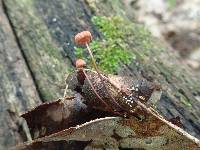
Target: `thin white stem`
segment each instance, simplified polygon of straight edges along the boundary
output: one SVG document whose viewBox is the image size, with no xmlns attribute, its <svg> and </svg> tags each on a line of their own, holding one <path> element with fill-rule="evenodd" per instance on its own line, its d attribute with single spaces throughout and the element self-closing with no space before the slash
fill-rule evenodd
<svg viewBox="0 0 200 150">
<path fill-rule="evenodd" d="M 99 76 L 101 76 L 101 75 L 98 69 L 96 64 L 96 60 L 94 58 L 91 50 L 88 44 L 86 42 L 86 46 L 89 53 L 91 57 L 93 65 Z"/>
<path fill-rule="evenodd" d="M 64 100 L 67 94 L 68 84 L 66 84 L 64 93 L 63 98 Z"/>
</svg>

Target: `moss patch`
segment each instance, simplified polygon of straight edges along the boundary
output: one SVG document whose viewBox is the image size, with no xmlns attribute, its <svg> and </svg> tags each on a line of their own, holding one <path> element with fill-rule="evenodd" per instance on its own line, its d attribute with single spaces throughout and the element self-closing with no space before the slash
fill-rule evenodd
<svg viewBox="0 0 200 150">
<path fill-rule="evenodd" d="M 137 58 L 137 60 L 142 61 L 146 58 L 148 58 L 144 56 L 157 55 L 162 49 L 155 47 L 155 41 L 153 41 L 149 32 L 146 28 L 138 24 L 134 24 L 127 20 L 117 16 L 114 17 L 96 16 L 92 18 L 92 21 L 101 33 L 103 38 L 98 38 L 94 40 L 90 43 L 91 48 L 97 61 L 98 66 L 106 73 L 117 73 L 120 69 L 122 64 L 126 64 L 128 65 Z M 88 63 L 91 69 L 91 59 L 84 57 L 87 56 L 85 48 L 76 48 L 76 56 L 79 58 L 85 58 Z M 154 55 L 155 50 L 153 49 L 158 49 Z"/>
<path fill-rule="evenodd" d="M 128 46 L 126 42 L 126 32 L 123 31 L 125 30 L 128 32 L 130 30 L 128 26 L 124 28 L 124 20 L 123 20 L 119 17 L 114 17 L 110 18 L 106 17 L 94 17 L 93 16 L 92 21 L 97 27 L 103 35 L 103 39 L 97 38 L 99 39 L 93 40 L 90 44 L 90 46 L 92 50 L 97 61 L 98 65 L 101 69 L 107 73 L 117 73 L 120 67 L 120 63 L 129 64 L 133 58 L 135 58 L 134 54 L 132 53 L 128 50 Z M 81 48 L 76 48 L 76 56 L 80 58 L 84 56 L 85 49 Z M 88 57 L 87 60 L 89 62 L 91 61 Z"/>
<path fill-rule="evenodd" d="M 167 0 L 169 10 L 170 9 L 171 10 L 175 7 L 177 2 L 175 1 L 177 0 Z"/>
</svg>

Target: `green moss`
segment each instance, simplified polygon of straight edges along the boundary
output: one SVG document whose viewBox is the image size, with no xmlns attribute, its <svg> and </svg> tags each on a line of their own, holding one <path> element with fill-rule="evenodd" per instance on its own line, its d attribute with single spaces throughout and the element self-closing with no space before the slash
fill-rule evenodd
<svg viewBox="0 0 200 150">
<path fill-rule="evenodd" d="M 176 5 L 176 0 L 167 0 L 168 6 L 168 7 L 170 10 L 174 8 Z"/>
<path fill-rule="evenodd" d="M 133 23 L 127 20 L 120 17 L 114 17 L 96 16 L 92 18 L 92 21 L 103 35 L 103 39 L 97 39 L 92 41 L 90 45 L 95 57 L 97 60 L 98 65 L 104 72 L 109 73 L 116 73 L 120 70 L 121 66 L 120 64 L 129 64 L 135 60 L 139 61 L 143 61 L 151 56 L 159 55 L 162 49 L 155 46 L 156 41 L 152 38 L 150 33 L 143 25 Z M 84 57 L 85 49 L 81 48 L 76 48 L 76 56 L 80 58 Z M 89 59 L 85 59 L 90 63 L 91 64 Z"/>
<path fill-rule="evenodd" d="M 122 19 L 118 17 L 106 18 L 108 17 L 94 17 L 93 16 L 92 21 L 103 35 L 103 39 L 97 39 L 92 41 L 90 45 L 91 48 L 97 61 L 98 65 L 101 69 L 107 73 L 117 73 L 117 72 L 120 68 L 120 63 L 127 64 L 129 64 L 133 58 L 135 58 L 134 54 L 130 52 L 128 46 L 126 42 L 126 32 L 124 32 L 123 27 L 127 32 L 131 29 L 125 27 L 124 28 L 124 23 Z M 76 48 L 76 56 L 80 58 L 84 56 L 85 49 L 81 48 Z M 90 58 L 86 60 L 90 62 Z"/>
</svg>

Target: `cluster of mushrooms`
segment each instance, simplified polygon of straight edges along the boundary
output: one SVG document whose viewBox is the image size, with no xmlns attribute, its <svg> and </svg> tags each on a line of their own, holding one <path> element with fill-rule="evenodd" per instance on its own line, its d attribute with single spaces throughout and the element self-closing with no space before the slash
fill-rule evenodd
<svg viewBox="0 0 200 150">
<path fill-rule="evenodd" d="M 83 31 L 75 35 L 75 43 L 78 45 L 82 46 L 86 46 L 87 49 L 91 58 L 92 62 L 92 64 L 94 68 L 97 73 L 97 74 L 100 79 L 103 86 L 108 94 L 109 98 L 118 106 L 120 107 L 120 106 L 109 92 L 106 86 L 103 78 L 96 64 L 96 61 L 91 50 L 89 46 L 89 44 L 92 40 L 92 36 L 91 32 L 87 31 Z M 96 91 L 89 78 L 84 70 L 84 69 L 86 66 L 86 62 L 82 59 L 77 59 L 75 65 L 76 63 L 76 67 L 79 71 L 83 72 L 87 80 L 95 94 L 102 103 L 106 108 L 107 109 L 111 112 L 115 114 L 121 115 L 119 113 L 114 111 L 99 95 Z"/>
</svg>

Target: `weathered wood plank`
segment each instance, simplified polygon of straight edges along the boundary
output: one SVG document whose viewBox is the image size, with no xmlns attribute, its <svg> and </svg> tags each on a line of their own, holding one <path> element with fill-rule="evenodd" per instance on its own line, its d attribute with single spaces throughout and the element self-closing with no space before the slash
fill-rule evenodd
<svg viewBox="0 0 200 150">
<path fill-rule="evenodd" d="M 64 79 L 64 75 L 67 69 L 71 67 L 70 61 L 74 62 L 75 58 L 73 51 L 74 48 L 73 37 L 75 33 L 83 29 L 88 29 L 92 31 L 95 37 L 99 35 L 96 29 L 90 21 L 92 13 L 98 15 L 119 15 L 122 17 L 127 19 L 124 9 L 123 4 L 118 1 L 84 1 L 80 0 L 76 1 L 72 0 L 53 0 L 49 1 L 33 0 L 4 0 L 9 17 L 17 34 L 17 37 L 35 78 L 36 83 L 44 100 L 48 100 L 62 96 L 62 91 L 50 82 L 62 82 Z M 200 135 L 200 103 L 196 98 L 199 94 L 200 84 L 199 79 L 191 75 L 188 68 L 182 65 L 178 60 L 178 55 L 167 49 L 162 48 L 162 45 L 155 41 L 150 42 L 152 38 L 145 30 L 133 24 L 134 29 L 131 37 L 127 37 L 127 43 L 131 52 L 136 55 L 136 59 L 128 66 L 128 69 L 134 77 L 139 78 L 143 77 L 160 83 L 164 90 L 160 101 L 155 104 L 158 110 L 167 117 L 173 117 L 180 116 L 184 124 L 184 128 L 191 132 L 197 136 Z M 122 70 L 119 74 L 127 74 L 127 70 Z M 65 52 L 61 50 L 64 43 Z M 65 57 L 66 54 L 69 58 Z"/>
<path fill-rule="evenodd" d="M 53 82 L 60 83 L 64 83 L 65 74 L 72 66 L 70 61 L 63 55 L 64 51 L 63 52 L 62 46 L 66 40 L 68 41 L 72 41 L 73 35 L 78 31 L 80 26 L 89 27 L 88 23 L 85 23 L 86 18 L 78 18 L 85 15 L 83 10 L 76 10 L 76 8 L 84 9 L 83 8 L 80 2 L 74 1 L 58 0 L 60 1 L 42 1 L 22 0 L 11 1 L 7 0 L 5 3 L 9 16 L 15 29 L 20 43 L 23 51 L 33 73 L 40 92 L 44 100 L 50 100 L 55 99 L 62 96 L 62 91 L 58 87 L 53 84 Z M 66 45 L 70 46 L 69 47 L 69 51 L 73 49 L 73 45 L 71 43 Z M 70 53 L 74 56 L 73 52 Z"/>
<path fill-rule="evenodd" d="M 37 92 L 31 76 L 19 48 L 17 44 L 11 28 L 3 9 L 1 1 L 0 2 L 0 149 L 3 149 L 7 147 L 15 145 L 20 142 L 27 140 L 29 132 L 26 135 L 26 129 L 24 125 L 24 121 L 18 117 L 21 113 L 39 104 L 40 103 L 40 99 Z"/>
</svg>

